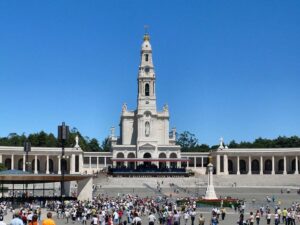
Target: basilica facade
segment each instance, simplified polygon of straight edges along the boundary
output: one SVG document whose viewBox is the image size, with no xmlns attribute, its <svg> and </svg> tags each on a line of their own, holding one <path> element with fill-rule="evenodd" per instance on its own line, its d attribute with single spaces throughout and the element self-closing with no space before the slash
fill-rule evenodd
<svg viewBox="0 0 300 225">
<path fill-rule="evenodd" d="M 138 69 L 137 84 L 137 108 L 134 110 L 129 110 L 126 104 L 123 104 L 120 120 L 120 136 L 115 135 L 115 128 L 111 128 L 110 140 L 111 152 L 83 152 L 78 143 L 78 137 L 76 140 L 76 145 L 72 148 L 66 148 L 64 157 L 61 157 L 61 148 L 33 147 L 27 157 L 22 147 L 16 147 L 0 146 L 0 163 L 3 163 L 8 170 L 21 170 L 31 172 L 35 174 L 61 174 L 63 170 L 66 174 L 91 174 L 111 168 L 117 171 L 130 171 L 146 169 L 161 171 L 167 171 L 183 173 L 190 170 L 200 174 L 205 174 L 209 156 L 211 155 L 215 174 L 224 176 L 237 175 L 274 175 L 279 174 L 284 175 L 289 174 L 298 175 L 300 172 L 300 148 L 234 149 L 226 148 L 222 139 L 218 148 L 211 152 L 181 152 L 180 146 L 176 144 L 176 132 L 175 128 L 170 130 L 169 111 L 167 104 L 160 110 L 157 109 L 156 82 L 156 77 L 152 54 L 152 47 L 150 43 L 150 36 L 145 34 L 142 42 L 140 54 L 140 64 Z"/>
</svg>

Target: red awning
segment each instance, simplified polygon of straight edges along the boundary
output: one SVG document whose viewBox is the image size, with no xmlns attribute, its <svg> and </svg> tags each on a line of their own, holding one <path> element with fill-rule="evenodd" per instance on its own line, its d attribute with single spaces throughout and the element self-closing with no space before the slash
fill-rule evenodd
<svg viewBox="0 0 300 225">
<path fill-rule="evenodd" d="M 127 159 L 123 158 L 113 158 L 110 160 L 117 162 L 188 162 L 191 160 L 187 159 L 171 158 L 158 158 L 154 159 L 150 158 L 125 158 Z"/>
</svg>

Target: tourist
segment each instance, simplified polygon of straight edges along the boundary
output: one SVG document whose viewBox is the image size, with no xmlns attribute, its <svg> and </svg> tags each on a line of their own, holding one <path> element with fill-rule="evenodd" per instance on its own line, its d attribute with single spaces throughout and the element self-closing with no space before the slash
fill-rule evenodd
<svg viewBox="0 0 300 225">
<path fill-rule="evenodd" d="M 278 225 L 280 221 L 279 218 L 278 212 L 276 211 L 274 215 L 274 219 L 275 225 Z"/>
<path fill-rule="evenodd" d="M 211 221 L 211 225 L 217 225 L 218 224 L 218 220 L 217 215 L 214 211 L 212 214 Z"/>
<path fill-rule="evenodd" d="M 176 225 L 180 225 L 180 213 L 176 210 L 174 210 L 174 214 L 173 217 L 174 223 L 172 224 Z M 172 221 L 172 220 L 173 219 L 169 220 Z"/>
<path fill-rule="evenodd" d="M 93 215 L 91 224 L 94 225 L 98 225 L 98 219 L 96 214 L 94 215 Z"/>
<path fill-rule="evenodd" d="M 287 214 L 288 214 L 287 210 L 285 207 L 282 212 L 282 223 L 286 223 Z"/>
<path fill-rule="evenodd" d="M 0 215 L 0 225 L 6 225 L 6 223 L 2 220 L 4 219 L 2 215 Z"/>
<path fill-rule="evenodd" d="M 137 225 L 141 225 L 142 224 L 142 220 L 141 219 L 138 215 L 136 211 L 134 214 L 134 218 L 133 219 L 132 224 Z"/>
<path fill-rule="evenodd" d="M 245 223 L 244 219 L 244 215 L 245 214 L 241 213 L 238 221 L 237 222 L 238 225 L 244 225 Z"/>
<path fill-rule="evenodd" d="M 261 215 L 259 210 L 257 210 L 255 215 L 256 225 L 259 225 L 260 221 Z"/>
<path fill-rule="evenodd" d="M 38 225 L 38 217 L 35 213 L 32 217 L 31 223 L 30 221 L 28 224 L 29 225 Z"/>
<path fill-rule="evenodd" d="M 199 223 L 199 225 L 204 225 L 205 223 L 205 219 L 202 214 L 200 214 L 198 219 Z"/>
<path fill-rule="evenodd" d="M 56 225 L 53 219 L 52 218 L 52 214 L 53 213 L 49 212 L 47 214 L 47 219 L 43 220 L 42 225 Z M 14 225 L 18 225 L 16 224 L 11 224 Z"/>
<path fill-rule="evenodd" d="M 10 225 L 24 225 L 23 221 L 20 219 L 20 212 L 19 211 L 15 211 L 13 217 L 13 218 L 10 223 Z"/>
<path fill-rule="evenodd" d="M 266 215 L 267 223 L 268 224 L 272 223 L 271 222 L 271 213 L 269 209 Z"/>
<path fill-rule="evenodd" d="M 222 220 L 225 220 L 226 212 L 226 210 L 223 206 L 221 209 L 221 216 Z"/>
<path fill-rule="evenodd" d="M 193 204 L 193 209 L 190 214 L 191 218 L 191 225 L 194 225 L 194 223 L 196 216 L 196 206 L 195 209 Z"/>
<path fill-rule="evenodd" d="M 189 216 L 189 212 L 187 211 L 185 211 L 184 216 L 185 225 L 189 224 L 188 223 Z"/>
<path fill-rule="evenodd" d="M 153 214 L 153 213 L 150 212 L 150 214 L 148 218 L 149 222 L 149 225 L 154 225 L 156 220 L 156 218 Z"/>
</svg>

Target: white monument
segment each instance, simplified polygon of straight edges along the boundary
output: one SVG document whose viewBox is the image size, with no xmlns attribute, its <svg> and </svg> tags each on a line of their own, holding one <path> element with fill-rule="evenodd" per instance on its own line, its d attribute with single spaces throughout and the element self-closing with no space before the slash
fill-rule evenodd
<svg viewBox="0 0 300 225">
<path fill-rule="evenodd" d="M 207 165 L 208 177 L 208 183 L 204 199 L 218 199 L 216 195 L 213 183 L 213 164 L 211 162 L 211 157 L 209 157 L 209 164 Z"/>
</svg>

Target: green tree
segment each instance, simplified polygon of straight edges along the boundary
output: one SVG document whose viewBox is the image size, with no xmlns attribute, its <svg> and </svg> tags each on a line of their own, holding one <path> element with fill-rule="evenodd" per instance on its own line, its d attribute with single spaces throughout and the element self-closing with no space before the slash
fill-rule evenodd
<svg viewBox="0 0 300 225">
<path fill-rule="evenodd" d="M 196 147 L 198 143 L 198 139 L 195 136 L 195 135 L 187 131 L 182 132 L 184 133 L 179 134 L 179 136 L 176 143 L 181 146 L 182 150 L 185 151 Z"/>
<path fill-rule="evenodd" d="M 110 150 L 110 144 L 109 139 L 107 136 L 102 142 L 101 146 L 102 150 L 102 151 L 109 152 Z"/>
<path fill-rule="evenodd" d="M 88 144 L 90 151 L 97 152 L 97 151 L 101 151 L 101 149 L 99 145 L 98 140 L 94 138 L 92 138 L 89 142 Z"/>
</svg>

